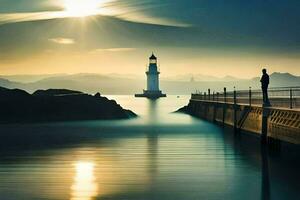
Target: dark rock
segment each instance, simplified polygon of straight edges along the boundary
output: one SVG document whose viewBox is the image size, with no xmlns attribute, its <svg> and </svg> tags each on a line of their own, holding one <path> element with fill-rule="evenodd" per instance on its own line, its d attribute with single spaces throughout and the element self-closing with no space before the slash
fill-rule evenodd
<svg viewBox="0 0 300 200">
<path fill-rule="evenodd" d="M 23 122 L 39 122 L 56 121 L 79 120 L 106 119 L 127 119 L 132 117 L 136 117 L 136 114 L 123 108 L 113 100 L 109 100 L 103 96 L 101 98 L 76 91 L 68 90 L 62 89 L 64 90 L 38 90 L 32 95 L 22 90 L 16 89 L 12 90 L 0 87 L 0 109 L 1 113 L 0 118 L 0 123 Z"/>
<path fill-rule="evenodd" d="M 72 95 L 76 95 L 83 94 L 82 92 L 78 91 L 69 90 L 65 89 L 50 89 L 46 90 L 38 90 L 33 93 L 34 96 L 53 96 Z"/>
<path fill-rule="evenodd" d="M 101 94 L 99 92 L 94 95 L 94 96 L 98 98 L 102 97 L 101 96 Z"/>
</svg>

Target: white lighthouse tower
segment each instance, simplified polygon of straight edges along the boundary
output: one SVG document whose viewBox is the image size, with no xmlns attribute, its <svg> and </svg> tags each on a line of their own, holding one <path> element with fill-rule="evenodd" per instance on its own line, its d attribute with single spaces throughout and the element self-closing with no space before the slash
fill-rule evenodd
<svg viewBox="0 0 300 200">
<path fill-rule="evenodd" d="M 157 62 L 157 57 L 152 53 L 151 57 L 149 59 L 149 64 L 148 68 L 146 72 L 147 78 L 147 88 L 148 89 L 144 90 L 143 94 L 137 94 L 134 96 L 139 97 L 143 97 L 155 99 L 155 98 L 166 97 L 166 94 L 163 94 L 161 90 L 159 88 L 159 75 L 160 73 L 158 69 Z"/>
</svg>

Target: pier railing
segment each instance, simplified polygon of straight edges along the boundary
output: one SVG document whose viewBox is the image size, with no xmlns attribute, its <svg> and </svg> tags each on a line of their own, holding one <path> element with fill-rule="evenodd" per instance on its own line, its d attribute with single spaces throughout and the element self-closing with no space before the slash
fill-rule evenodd
<svg viewBox="0 0 300 200">
<path fill-rule="evenodd" d="M 197 92 L 192 94 L 192 99 L 196 100 L 211 101 L 219 102 L 232 103 L 252 105 L 263 105 L 263 96 L 261 90 L 253 90 L 250 86 L 249 90 L 236 90 L 235 87 L 233 91 L 227 91 L 226 87 L 222 92 L 211 91 L 209 88 L 206 92 L 201 92 L 197 91 Z M 269 98 L 272 107 L 279 107 L 293 109 L 300 109 L 300 86 L 298 87 L 283 87 L 271 88 L 268 90 Z"/>
</svg>

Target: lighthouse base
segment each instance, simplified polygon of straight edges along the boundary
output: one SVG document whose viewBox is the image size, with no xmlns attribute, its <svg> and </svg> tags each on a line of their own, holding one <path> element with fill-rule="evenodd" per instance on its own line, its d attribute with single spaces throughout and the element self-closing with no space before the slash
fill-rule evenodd
<svg viewBox="0 0 300 200">
<path fill-rule="evenodd" d="M 167 95 L 162 93 L 162 91 L 158 90 L 160 91 L 152 91 L 144 90 L 143 94 L 135 94 L 135 97 L 147 98 L 151 99 L 155 99 L 163 97 L 167 97 Z"/>
</svg>

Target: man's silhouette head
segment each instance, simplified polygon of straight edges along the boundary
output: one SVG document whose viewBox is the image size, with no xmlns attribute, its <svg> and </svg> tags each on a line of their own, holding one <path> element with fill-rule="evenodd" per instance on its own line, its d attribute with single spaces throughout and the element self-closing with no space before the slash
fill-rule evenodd
<svg viewBox="0 0 300 200">
<path fill-rule="evenodd" d="M 268 71 L 264 68 L 262 71 L 263 74 L 266 74 L 267 72 Z"/>
</svg>

